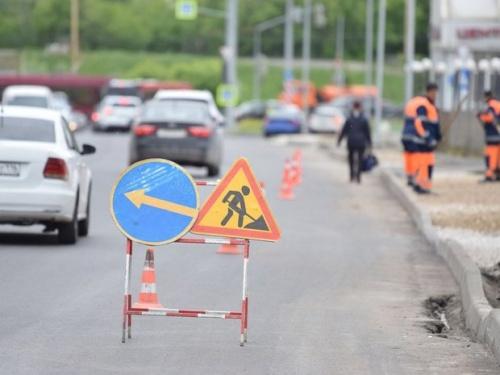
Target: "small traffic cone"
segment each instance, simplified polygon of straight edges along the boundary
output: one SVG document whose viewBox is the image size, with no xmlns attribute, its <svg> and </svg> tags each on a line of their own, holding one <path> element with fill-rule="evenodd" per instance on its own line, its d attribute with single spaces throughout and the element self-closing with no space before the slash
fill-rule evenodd
<svg viewBox="0 0 500 375">
<path fill-rule="evenodd" d="M 217 251 L 218 254 L 232 254 L 234 255 L 241 254 L 238 245 L 230 244 L 222 244 Z"/>
<path fill-rule="evenodd" d="M 139 296 L 139 302 L 133 304 L 132 308 L 164 308 L 159 302 L 156 290 L 156 280 L 154 264 L 154 249 L 148 249 L 146 253 L 143 271 L 141 279 L 141 290 Z"/>
<path fill-rule="evenodd" d="M 302 166 L 302 152 L 300 149 L 296 149 L 293 156 L 292 161 L 292 166 L 294 170 L 294 185 L 298 185 L 302 183 L 302 171 L 303 173 Z"/>
<path fill-rule="evenodd" d="M 289 159 L 286 159 L 283 173 L 282 184 L 280 189 L 279 198 L 282 199 L 286 200 L 290 200 L 294 199 L 292 175 L 292 170 Z"/>
</svg>

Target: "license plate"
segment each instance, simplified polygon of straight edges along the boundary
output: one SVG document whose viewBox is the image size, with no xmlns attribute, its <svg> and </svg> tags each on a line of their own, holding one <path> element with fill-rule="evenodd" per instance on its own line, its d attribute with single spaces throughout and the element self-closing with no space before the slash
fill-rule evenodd
<svg viewBox="0 0 500 375">
<path fill-rule="evenodd" d="M 0 162 L 0 176 L 5 176 L 16 177 L 20 176 L 20 164 L 18 163 Z"/>
<path fill-rule="evenodd" d="M 177 138 L 175 139 L 187 137 L 186 136 L 186 131 L 181 129 L 171 129 L 173 130 L 165 129 L 159 129 L 157 133 L 157 136 L 161 138 Z"/>
</svg>

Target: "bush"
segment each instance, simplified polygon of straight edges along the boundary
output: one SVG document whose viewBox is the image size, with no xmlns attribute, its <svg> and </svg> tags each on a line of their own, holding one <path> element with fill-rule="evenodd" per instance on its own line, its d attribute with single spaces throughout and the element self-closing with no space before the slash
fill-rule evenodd
<svg viewBox="0 0 500 375">
<path fill-rule="evenodd" d="M 207 59 L 197 60 L 192 58 L 189 60 L 181 60 L 163 63 L 157 60 L 149 59 L 145 59 L 137 63 L 125 73 L 126 78 L 153 78 L 161 80 L 170 80 L 185 81 L 191 83 L 195 89 L 206 89 L 215 92 L 217 86 L 221 80 L 221 63 L 216 59 Z"/>
</svg>

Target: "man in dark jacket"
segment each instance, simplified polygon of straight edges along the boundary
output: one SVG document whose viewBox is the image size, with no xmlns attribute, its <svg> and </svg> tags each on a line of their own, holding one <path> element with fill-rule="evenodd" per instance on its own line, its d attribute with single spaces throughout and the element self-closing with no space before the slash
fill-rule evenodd
<svg viewBox="0 0 500 375">
<path fill-rule="evenodd" d="M 347 137 L 348 158 L 350 173 L 350 178 L 351 182 L 355 181 L 360 184 L 361 180 L 361 177 L 363 158 L 366 148 L 371 146 L 371 135 L 368 121 L 362 112 L 361 103 L 357 101 L 353 103 L 353 109 L 349 117 L 346 121 L 341 131 L 337 144 L 339 147 L 344 137 Z"/>
</svg>

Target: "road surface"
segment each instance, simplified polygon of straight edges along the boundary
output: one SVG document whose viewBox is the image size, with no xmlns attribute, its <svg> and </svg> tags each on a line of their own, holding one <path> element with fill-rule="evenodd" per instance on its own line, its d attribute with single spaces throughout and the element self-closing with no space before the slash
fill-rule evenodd
<svg viewBox="0 0 500 375">
<path fill-rule="evenodd" d="M 462 336 L 445 339 L 431 335 L 420 326 L 424 315 L 422 303 L 429 296 L 456 292 L 456 287 L 444 264 L 417 232 L 406 214 L 374 178 L 368 177 L 361 187 L 346 183 L 346 167 L 314 149 L 304 150 L 304 183 L 296 189 L 296 201 L 278 201 L 277 194 L 284 160 L 294 150 L 259 138 L 227 137 L 225 169 L 240 155 L 248 157 L 258 177 L 266 183 L 267 195 L 283 233 L 280 243 L 252 243 L 249 273 L 250 317 L 248 346 L 239 347 L 239 321 L 153 317 L 134 317 L 133 340 L 121 344 L 121 316 L 124 274 L 124 240 L 113 224 L 108 211 L 109 192 L 120 170 L 126 166 L 128 138 L 127 134 L 95 134 L 84 130 L 77 138 L 97 146 L 98 154 L 87 157 L 94 174 L 91 228 L 90 235 L 75 246 L 58 246 L 53 235 L 39 235 L 31 229 L 0 227 L 0 301 L 0 374 L 394 374 L 498 374 L 500 370 L 489 353 L 481 346 Z M 156 251 L 157 286 L 161 304 L 175 308 L 238 309 L 240 303 L 241 257 L 217 254 L 214 246 L 171 245 Z M 134 299 L 138 293 L 145 248 L 138 245 L 134 254 L 132 281 Z M 202 171 L 193 169 L 194 176 L 202 176 Z"/>
</svg>

